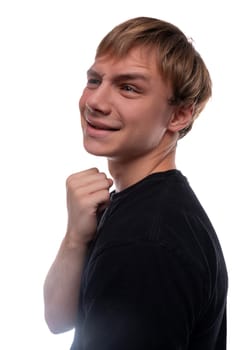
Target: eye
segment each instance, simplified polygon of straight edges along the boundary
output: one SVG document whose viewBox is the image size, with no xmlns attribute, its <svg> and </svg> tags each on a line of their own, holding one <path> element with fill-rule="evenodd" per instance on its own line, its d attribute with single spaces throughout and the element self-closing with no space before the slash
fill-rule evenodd
<svg viewBox="0 0 233 350">
<path fill-rule="evenodd" d="M 121 86 L 121 90 L 128 92 L 136 92 L 134 93 L 138 92 L 136 88 L 136 87 L 133 86 L 128 84 L 124 84 Z"/>
<path fill-rule="evenodd" d="M 88 78 L 87 81 L 87 87 L 95 87 L 99 85 L 101 81 L 99 80 L 101 79 L 95 78 Z"/>
</svg>

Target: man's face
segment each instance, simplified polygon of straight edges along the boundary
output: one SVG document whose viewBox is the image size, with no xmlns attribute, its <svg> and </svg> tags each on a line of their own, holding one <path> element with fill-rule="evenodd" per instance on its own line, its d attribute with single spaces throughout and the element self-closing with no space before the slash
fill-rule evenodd
<svg viewBox="0 0 233 350">
<path fill-rule="evenodd" d="M 133 48 L 126 57 L 119 59 L 110 58 L 109 56 L 104 56 L 97 58 L 87 73 L 87 83 L 79 102 L 85 149 L 92 154 L 101 156 L 105 156 L 109 159 L 118 160 L 128 160 L 138 157 L 142 157 L 149 153 L 159 152 L 160 144 L 167 130 L 168 123 L 172 116 L 174 107 L 168 105 L 168 100 L 171 96 L 171 90 L 163 81 L 156 67 L 156 62 L 155 53 L 145 49 L 139 48 Z"/>
</svg>

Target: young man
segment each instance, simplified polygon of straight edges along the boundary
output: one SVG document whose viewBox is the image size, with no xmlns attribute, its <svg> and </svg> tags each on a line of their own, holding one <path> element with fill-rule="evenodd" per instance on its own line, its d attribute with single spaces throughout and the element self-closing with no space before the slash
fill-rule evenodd
<svg viewBox="0 0 233 350">
<path fill-rule="evenodd" d="M 87 73 L 87 83 L 80 101 L 81 122 L 85 149 L 92 154 L 106 157 L 112 180 L 94 168 L 72 175 L 67 179 L 67 196 L 68 220 L 67 231 L 56 258 L 48 273 L 44 287 L 45 315 L 49 328 L 56 333 L 75 328 L 75 337 L 71 350 L 152 350 L 159 349 L 226 350 L 226 319 L 227 273 L 221 248 L 215 232 L 205 212 L 182 173 L 176 169 L 175 158 L 177 141 L 190 130 L 195 119 L 203 109 L 211 94 L 211 82 L 208 71 L 201 57 L 180 30 L 172 24 L 152 18 L 141 17 L 129 20 L 114 28 L 102 41 L 98 47 L 94 63 Z M 116 191 L 108 192 L 114 181 Z"/>
</svg>

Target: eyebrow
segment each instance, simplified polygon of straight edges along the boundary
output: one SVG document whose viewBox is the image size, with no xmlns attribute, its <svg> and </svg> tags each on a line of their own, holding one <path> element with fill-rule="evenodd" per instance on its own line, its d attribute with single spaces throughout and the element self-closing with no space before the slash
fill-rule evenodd
<svg viewBox="0 0 233 350">
<path fill-rule="evenodd" d="M 113 76 L 113 81 L 133 80 L 139 80 L 148 81 L 148 77 L 145 75 L 141 74 L 137 72 L 133 72 L 131 73 L 124 73 Z M 102 75 L 93 69 L 92 68 L 87 71 L 87 75 L 91 75 L 95 76 L 102 77 Z"/>
<path fill-rule="evenodd" d="M 91 68 L 87 70 L 87 75 L 91 75 L 102 76 L 93 69 Z"/>
</svg>

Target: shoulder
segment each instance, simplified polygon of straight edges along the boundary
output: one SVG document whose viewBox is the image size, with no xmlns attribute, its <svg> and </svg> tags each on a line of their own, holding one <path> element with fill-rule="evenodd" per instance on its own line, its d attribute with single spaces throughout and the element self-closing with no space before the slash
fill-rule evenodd
<svg viewBox="0 0 233 350">
<path fill-rule="evenodd" d="M 210 265 L 214 266 L 216 247 L 218 242 L 217 237 L 209 219 L 194 193 L 188 183 L 187 179 L 178 171 L 172 171 L 164 173 L 153 174 L 138 184 L 118 195 L 112 197 L 112 201 L 110 206 L 104 214 L 100 223 L 96 240 L 93 246 L 92 258 L 113 247 L 130 247 L 130 245 L 138 244 L 142 247 L 145 244 L 153 245 L 166 248 L 175 254 L 186 263 L 191 261 L 195 264 L 199 265 L 208 270 L 207 261 Z"/>
</svg>

